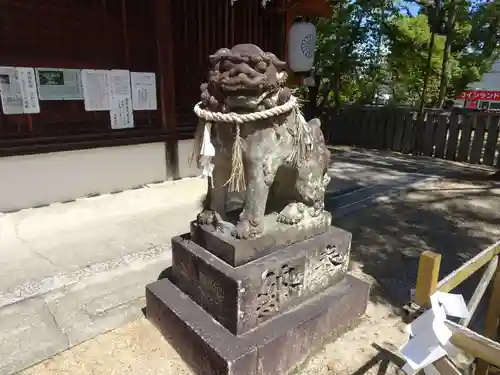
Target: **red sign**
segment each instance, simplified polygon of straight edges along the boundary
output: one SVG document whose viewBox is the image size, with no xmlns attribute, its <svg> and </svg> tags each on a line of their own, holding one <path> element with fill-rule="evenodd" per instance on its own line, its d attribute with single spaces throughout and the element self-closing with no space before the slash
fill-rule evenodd
<svg viewBox="0 0 500 375">
<path fill-rule="evenodd" d="M 468 101 L 467 104 L 466 108 L 471 109 L 476 109 L 477 107 L 477 101 Z"/>
<path fill-rule="evenodd" d="M 471 90 L 468 90 L 464 92 L 456 99 L 459 99 L 471 101 L 483 100 L 484 101 L 500 101 L 500 91 L 489 91 L 479 90 L 475 91 Z"/>
</svg>

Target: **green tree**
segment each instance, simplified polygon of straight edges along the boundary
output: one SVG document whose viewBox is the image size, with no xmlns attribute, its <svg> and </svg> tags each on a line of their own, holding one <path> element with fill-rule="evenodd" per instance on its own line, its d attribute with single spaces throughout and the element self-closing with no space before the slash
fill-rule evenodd
<svg viewBox="0 0 500 375">
<path fill-rule="evenodd" d="M 442 106 L 447 96 L 455 96 L 467 88 L 469 84 L 479 80 L 484 73 L 490 70 L 492 65 L 499 58 L 500 12 L 500 0 L 489 2 L 481 2 L 465 0 L 443 0 L 443 12 L 433 12 L 434 0 L 428 2 L 419 2 L 422 6 L 420 13 L 417 17 L 400 14 L 388 23 L 386 28 L 390 47 L 389 64 L 392 75 L 391 79 L 395 100 L 413 104 L 419 102 L 426 72 L 430 41 L 432 36 L 429 25 L 436 25 L 436 32 L 430 67 L 430 73 L 425 104 Z"/>
<path fill-rule="evenodd" d="M 399 14 L 386 24 L 386 31 L 390 51 L 387 62 L 391 77 L 391 84 L 393 100 L 405 104 L 414 105 L 421 101 L 422 89 L 427 69 L 427 62 L 429 54 L 428 48 L 431 37 L 431 33 L 427 17 L 424 13 L 414 17 L 410 15 Z M 431 60 L 431 74 L 429 78 L 427 99 L 425 104 L 429 104 L 435 101 L 438 95 L 439 83 L 438 77 L 441 65 L 444 46 L 444 38 L 436 35 Z"/>
<path fill-rule="evenodd" d="M 338 109 L 345 101 L 371 101 L 376 94 L 378 88 L 384 79 L 381 61 L 382 40 L 383 36 L 381 26 L 382 20 L 393 12 L 393 0 L 341 0 L 334 2 L 332 17 L 317 20 L 318 39 L 314 71 L 315 87 L 308 88 L 308 99 L 310 113 L 314 114 L 321 113 L 326 106 L 333 106 Z"/>
<path fill-rule="evenodd" d="M 446 26 L 446 40 L 443 58 L 439 96 L 437 105 L 442 106 L 447 93 L 455 94 L 465 89 L 467 85 L 480 79 L 482 75 L 490 69 L 495 60 L 499 57 L 498 52 L 500 29 L 500 1 L 496 0 L 492 2 L 472 2 L 468 0 L 444 0 L 444 22 Z M 458 61 L 453 72 L 450 62 L 453 58 Z"/>
<path fill-rule="evenodd" d="M 315 87 L 301 88 L 308 99 L 308 110 L 315 116 L 329 106 L 338 108 L 345 102 L 372 103 L 382 89 L 391 89 L 394 102 L 412 105 L 422 102 L 421 95 L 429 65 L 430 69 L 425 105 L 442 104 L 446 96 L 459 94 L 471 83 L 480 79 L 498 57 L 500 34 L 500 0 L 339 0 L 333 2 L 333 12 L 330 18 L 317 20 L 318 40 L 315 65 L 313 72 Z M 415 17 L 406 6 L 415 2 L 420 5 L 420 13 Z M 429 46 L 434 33 L 432 53 L 429 57 Z M 429 25 L 435 25 L 433 34 Z"/>
<path fill-rule="evenodd" d="M 439 91 L 436 105 L 442 106 L 447 95 L 455 95 L 460 93 L 472 82 L 479 80 L 483 74 L 489 70 L 494 62 L 499 56 L 498 52 L 500 23 L 500 0 L 491 1 L 479 0 L 417 0 L 422 7 L 422 13 L 427 14 L 430 25 L 436 25 L 435 32 L 445 36 L 445 41 L 441 66 Z M 442 11 L 436 11 L 437 7 Z"/>
<path fill-rule="evenodd" d="M 469 84 L 480 80 L 483 74 L 491 70 L 492 65 L 500 56 L 500 0 L 494 0 L 489 2 L 476 2 L 471 5 L 465 19 L 464 17 L 457 22 L 457 27 L 455 31 L 455 36 L 452 43 L 451 52 L 457 62 L 454 68 L 451 69 L 451 76 L 446 79 L 449 94 L 456 95 L 466 89 Z"/>
</svg>

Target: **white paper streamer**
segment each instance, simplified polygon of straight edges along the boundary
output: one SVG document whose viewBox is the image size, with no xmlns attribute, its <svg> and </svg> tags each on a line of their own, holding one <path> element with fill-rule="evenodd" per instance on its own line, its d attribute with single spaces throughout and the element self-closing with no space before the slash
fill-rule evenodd
<svg viewBox="0 0 500 375">
<path fill-rule="evenodd" d="M 211 129 L 212 123 L 206 123 L 204 129 L 203 138 L 201 147 L 200 152 L 200 164 L 202 168 L 202 172 L 201 176 L 205 178 L 205 177 L 209 177 L 213 188 L 213 176 L 214 164 L 212 163 L 212 159 L 215 155 L 215 148 L 211 142 Z"/>
<path fill-rule="evenodd" d="M 451 356 L 457 350 L 449 341 L 453 333 L 446 326 L 444 322 L 447 316 L 463 318 L 468 316 L 469 312 L 462 295 L 437 292 L 431 296 L 431 308 L 407 326 L 407 332 L 411 335 L 409 341 L 399 349 L 405 359 L 406 363 L 403 369 L 408 375 L 412 375 L 423 369 L 426 375 L 436 375 L 436 370 L 432 363 L 441 358 L 447 355 Z"/>
</svg>

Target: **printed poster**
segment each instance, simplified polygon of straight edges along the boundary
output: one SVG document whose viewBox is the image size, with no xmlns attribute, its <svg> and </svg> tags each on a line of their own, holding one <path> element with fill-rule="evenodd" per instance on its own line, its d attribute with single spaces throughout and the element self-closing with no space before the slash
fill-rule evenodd
<svg viewBox="0 0 500 375">
<path fill-rule="evenodd" d="M 82 81 L 83 92 L 85 111 L 110 111 L 110 95 L 109 78 L 110 70 L 86 70 L 88 69 L 82 71 L 81 75 Z"/>
<path fill-rule="evenodd" d="M 0 67 L 0 101 L 2 105 L 3 113 L 7 115 L 16 114 L 23 114 L 23 100 L 21 92 L 21 88 L 17 69 L 13 67 Z"/>
<path fill-rule="evenodd" d="M 36 76 L 38 89 L 40 100 L 83 100 L 83 91 L 81 79 L 81 70 L 77 69 L 40 68 L 36 68 Z"/>
<path fill-rule="evenodd" d="M 32 68 L 17 68 L 20 86 L 21 95 L 23 100 L 23 113 L 28 114 L 40 113 L 39 99 L 37 90 L 36 81 L 35 70 Z"/>
<path fill-rule="evenodd" d="M 109 74 L 110 100 L 110 111 L 111 125 L 112 129 L 116 129 L 133 128 L 134 126 L 131 85 L 130 72 L 127 70 L 111 70 Z"/>
<path fill-rule="evenodd" d="M 157 97 L 156 80 L 155 73 L 149 73 L 131 72 L 132 102 L 133 110 L 157 110 Z"/>
</svg>

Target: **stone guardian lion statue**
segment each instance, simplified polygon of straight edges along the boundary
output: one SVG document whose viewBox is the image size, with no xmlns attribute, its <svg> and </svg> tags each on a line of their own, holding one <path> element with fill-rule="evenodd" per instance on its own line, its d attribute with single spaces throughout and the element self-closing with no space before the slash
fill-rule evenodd
<svg viewBox="0 0 500 375">
<path fill-rule="evenodd" d="M 259 236 L 264 230 L 263 221 L 267 211 L 274 210 L 279 213 L 276 220 L 283 224 L 295 225 L 323 214 L 325 189 L 329 181 L 327 171 L 330 160 L 330 153 L 326 146 L 318 118 L 306 122 L 300 110 L 298 100 L 286 85 L 287 75 L 285 62 L 279 60 L 274 54 L 263 51 L 253 44 L 239 44 L 230 49 L 222 48 L 210 57 L 211 66 L 208 81 L 201 85 L 201 100 L 195 107 L 195 112 L 200 119 L 193 155 L 197 157 L 204 176 L 208 177 L 208 192 L 201 212 L 197 218 L 198 224 L 217 224 L 227 219 L 226 205 L 227 193 L 234 191 L 245 191 L 243 210 L 231 235 L 239 239 L 247 239 Z"/>
</svg>

